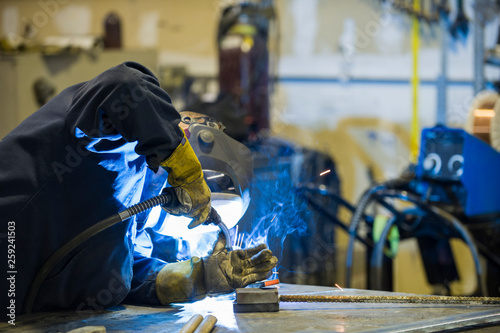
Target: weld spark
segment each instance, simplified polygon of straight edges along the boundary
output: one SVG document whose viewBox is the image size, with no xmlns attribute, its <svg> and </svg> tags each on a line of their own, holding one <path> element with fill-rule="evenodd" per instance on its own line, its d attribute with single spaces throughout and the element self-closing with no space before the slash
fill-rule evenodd
<svg viewBox="0 0 500 333">
<path fill-rule="evenodd" d="M 319 176 L 322 176 L 331 172 L 331 170 L 329 169 L 327 170 L 326 170 L 319 174 Z"/>
</svg>

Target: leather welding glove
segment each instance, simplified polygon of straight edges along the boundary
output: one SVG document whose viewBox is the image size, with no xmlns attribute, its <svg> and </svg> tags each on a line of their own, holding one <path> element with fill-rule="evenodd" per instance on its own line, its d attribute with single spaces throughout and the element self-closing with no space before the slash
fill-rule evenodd
<svg viewBox="0 0 500 333">
<path fill-rule="evenodd" d="M 188 227 L 193 228 L 205 222 L 211 210 L 211 193 L 209 188 L 204 179 L 201 165 L 184 133 L 184 137 L 179 145 L 173 153 L 163 162 L 160 165 L 168 171 L 168 182 L 174 189 L 180 204 L 176 207 L 169 207 L 163 206 L 164 210 L 173 215 L 181 215 L 193 218 Z"/>
<path fill-rule="evenodd" d="M 206 289 L 207 293 L 224 293 L 231 292 L 237 288 L 242 288 L 257 281 L 266 279 L 271 273 L 272 268 L 276 266 L 278 260 L 267 247 L 264 243 L 252 248 L 229 251 L 225 248 L 226 240 L 224 234 L 220 233 L 213 250 L 211 254 L 203 259 Z"/>
<path fill-rule="evenodd" d="M 156 290 L 158 298 L 163 305 L 190 300 L 207 293 L 226 293 L 268 277 L 272 268 L 276 266 L 278 260 L 264 244 L 245 250 L 237 250 L 228 252 L 225 248 L 225 236 L 221 233 L 210 256 L 202 258 L 194 257 L 188 261 L 167 264 L 158 274 L 156 280 Z"/>
</svg>

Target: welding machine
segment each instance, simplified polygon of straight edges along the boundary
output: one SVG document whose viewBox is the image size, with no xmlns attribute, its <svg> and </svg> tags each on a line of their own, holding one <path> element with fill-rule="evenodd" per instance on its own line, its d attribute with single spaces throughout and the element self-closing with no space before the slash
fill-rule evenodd
<svg viewBox="0 0 500 333">
<path fill-rule="evenodd" d="M 438 183 L 447 184 L 454 189 L 452 195 L 441 192 L 431 193 L 430 202 L 448 202 L 452 200 L 451 196 L 454 195 L 462 207 L 464 214 L 468 217 L 491 215 L 500 213 L 500 153 L 495 150 L 488 144 L 461 129 L 454 129 L 440 126 L 422 130 L 421 149 L 416 171 L 416 177 L 420 182 L 416 188 L 416 192 L 422 192 L 428 183 Z"/>
<path fill-rule="evenodd" d="M 354 239 L 358 237 L 357 228 L 363 219 L 370 228 L 375 228 L 374 218 L 365 214 L 367 207 L 374 202 L 389 210 L 392 216 L 383 228 L 383 233 L 373 246 L 369 248 L 370 272 L 367 286 L 374 289 L 391 290 L 391 281 L 385 281 L 382 277 L 387 268 L 391 271 L 391 262 L 383 258 L 384 248 L 389 230 L 397 225 L 401 239 L 417 238 L 426 273 L 428 282 L 436 288 L 444 288 L 449 292 L 451 282 L 459 279 L 449 239 L 454 238 L 462 239 L 471 251 L 476 271 L 479 293 L 499 295 L 500 258 L 497 254 L 499 249 L 497 242 L 500 232 L 500 154 L 489 145 L 461 129 L 454 129 L 439 125 L 422 131 L 419 162 L 398 178 L 375 185 L 366 190 L 355 208 L 348 231 L 350 235 L 346 258 L 346 285 L 349 286 L 351 278 L 354 246 Z M 483 280 L 483 270 L 480 263 L 479 252 L 487 260 L 487 277 Z M 413 203 L 413 207 L 395 205 L 394 199 Z M 434 290 L 439 293 L 444 291 Z"/>
</svg>

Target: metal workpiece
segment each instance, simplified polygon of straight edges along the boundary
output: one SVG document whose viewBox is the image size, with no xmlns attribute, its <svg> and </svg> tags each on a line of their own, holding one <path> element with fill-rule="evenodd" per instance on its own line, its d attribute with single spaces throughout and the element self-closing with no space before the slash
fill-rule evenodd
<svg viewBox="0 0 500 333">
<path fill-rule="evenodd" d="M 259 312 L 275 312 L 279 311 L 279 296 L 277 288 L 238 288 L 236 291 L 236 299 L 233 305 L 233 311 L 236 313 Z"/>
<path fill-rule="evenodd" d="M 280 295 L 279 300 L 281 302 L 305 302 L 309 303 L 324 302 L 353 303 L 394 303 L 417 304 L 447 304 L 470 305 L 500 305 L 500 297 L 474 297 L 442 296 L 384 296 L 364 295 L 360 296 L 356 295 L 292 295 Z"/>
<path fill-rule="evenodd" d="M 236 291 L 236 303 L 241 304 L 269 303 L 274 303 L 279 301 L 278 289 L 276 288 L 263 289 L 259 288 L 237 288 Z"/>
</svg>

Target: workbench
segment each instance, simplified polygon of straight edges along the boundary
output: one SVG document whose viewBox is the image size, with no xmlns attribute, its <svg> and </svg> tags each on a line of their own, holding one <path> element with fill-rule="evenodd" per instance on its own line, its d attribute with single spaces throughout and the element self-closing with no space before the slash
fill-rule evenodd
<svg viewBox="0 0 500 333">
<path fill-rule="evenodd" d="M 148 307 L 128 305 L 122 305 L 98 312 L 79 312 L 37 313 L 17 317 L 15 327 L 5 323 L 0 323 L 0 331 L 19 332 L 64 332 L 86 326 L 105 326 L 107 332 L 178 332 L 187 321 L 195 314 L 213 314 L 218 320 L 213 332 L 359 332 L 431 332 L 449 330 L 456 332 L 474 330 L 480 330 L 486 332 L 500 332 L 500 306 L 486 305 L 477 306 L 457 305 L 444 305 L 360 303 L 280 303 L 280 311 L 272 313 L 233 313 L 233 302 L 236 296 L 232 294 L 209 297 L 190 303 L 175 304 L 165 307 Z M 313 286 L 282 284 L 278 286 L 280 295 L 293 294 L 322 295 L 406 295 L 397 293 L 352 289 L 343 289 Z"/>
</svg>

